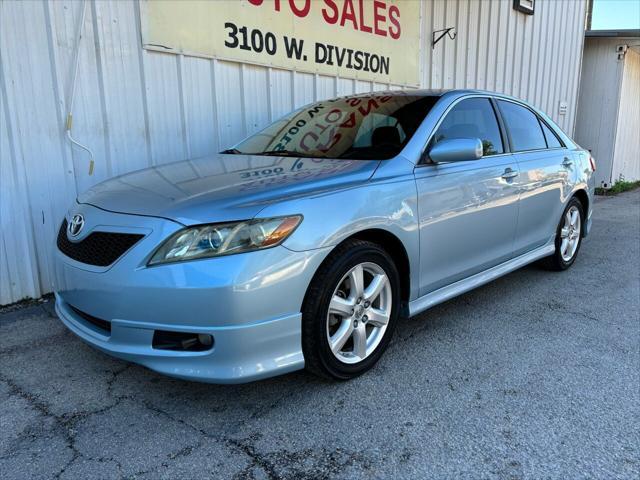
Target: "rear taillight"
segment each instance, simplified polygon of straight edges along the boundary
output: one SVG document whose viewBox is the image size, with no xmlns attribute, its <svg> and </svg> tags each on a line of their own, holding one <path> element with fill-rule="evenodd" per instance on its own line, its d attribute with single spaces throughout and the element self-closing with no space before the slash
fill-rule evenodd
<svg viewBox="0 0 640 480">
<path fill-rule="evenodd" d="M 596 170 L 596 164 L 594 159 L 593 156 L 590 155 L 589 158 L 590 165 L 593 172 L 597 171 Z"/>
</svg>

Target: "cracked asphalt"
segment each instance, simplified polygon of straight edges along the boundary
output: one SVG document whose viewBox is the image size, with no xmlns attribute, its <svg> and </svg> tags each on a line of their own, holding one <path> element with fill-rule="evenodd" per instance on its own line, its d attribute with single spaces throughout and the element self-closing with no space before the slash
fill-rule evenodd
<svg viewBox="0 0 640 480">
<path fill-rule="evenodd" d="M 597 200 L 593 230 L 571 271 L 553 274 L 532 265 L 409 320 L 402 320 L 390 349 L 372 372 L 349 383 L 328 383 L 301 372 L 247 385 L 225 386 L 190 383 L 164 377 L 136 365 L 113 359 L 85 345 L 64 328 L 53 314 L 51 300 L 0 310 L 0 475 L 4 480 L 35 478 L 138 478 L 142 479 L 211 478 L 299 479 L 310 478 L 553 478 L 640 478 L 640 190 Z"/>
</svg>

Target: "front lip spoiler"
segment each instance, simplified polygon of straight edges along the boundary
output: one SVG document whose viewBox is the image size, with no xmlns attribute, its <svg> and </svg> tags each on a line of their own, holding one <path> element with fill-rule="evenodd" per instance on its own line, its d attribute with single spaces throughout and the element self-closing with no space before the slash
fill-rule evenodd
<svg viewBox="0 0 640 480">
<path fill-rule="evenodd" d="M 116 319 L 111 320 L 112 329 L 110 336 L 85 324 L 71 312 L 67 303 L 56 293 L 55 311 L 65 326 L 86 343 L 111 356 L 142 365 L 156 372 L 185 380 L 226 384 L 244 383 L 283 374 L 304 368 L 304 360 L 301 343 L 301 314 L 297 313 L 246 325 L 213 327 L 164 325 Z M 205 351 L 178 351 L 154 349 L 152 345 L 154 329 L 206 333 L 214 336 L 215 348 Z"/>
</svg>

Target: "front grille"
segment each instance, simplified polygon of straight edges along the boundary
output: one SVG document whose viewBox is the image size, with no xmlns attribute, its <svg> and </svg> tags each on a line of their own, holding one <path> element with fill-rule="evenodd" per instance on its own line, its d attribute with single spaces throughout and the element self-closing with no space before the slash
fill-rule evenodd
<svg viewBox="0 0 640 480">
<path fill-rule="evenodd" d="M 71 305 L 68 305 L 71 310 L 88 323 L 109 334 L 111 333 L 111 323 L 107 321 L 101 319 L 88 314 L 76 308 Z"/>
<path fill-rule="evenodd" d="M 79 262 L 91 265 L 105 267 L 112 264 L 141 239 L 145 235 L 135 234 L 104 232 L 94 232 L 79 242 L 71 242 L 67 236 L 67 222 L 66 218 L 61 225 L 57 239 L 57 246 L 60 251 L 67 256 Z"/>
</svg>

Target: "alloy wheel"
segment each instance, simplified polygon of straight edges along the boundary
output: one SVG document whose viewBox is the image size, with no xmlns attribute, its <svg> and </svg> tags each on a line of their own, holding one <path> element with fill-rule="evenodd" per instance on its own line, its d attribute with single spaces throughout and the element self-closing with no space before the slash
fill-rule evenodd
<svg viewBox="0 0 640 480">
<path fill-rule="evenodd" d="M 561 240 L 560 247 L 560 253 L 563 261 L 567 262 L 571 261 L 577 250 L 580 241 L 581 231 L 581 216 L 578 209 L 575 205 L 568 209 L 564 217 L 564 221 L 560 233 Z"/>
<path fill-rule="evenodd" d="M 326 331 L 330 349 L 335 357 L 340 361 L 347 364 L 353 364 L 362 361 L 373 353 L 383 338 L 390 319 L 392 308 L 392 293 L 390 281 L 385 272 L 379 265 L 369 262 L 364 262 L 353 267 L 344 275 L 336 287 L 331 298 L 326 320 Z"/>
</svg>

